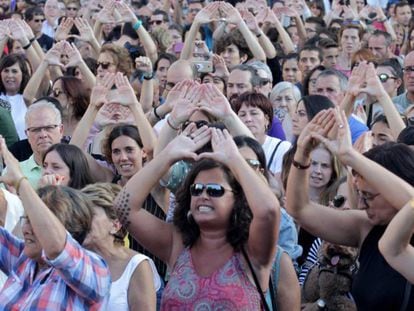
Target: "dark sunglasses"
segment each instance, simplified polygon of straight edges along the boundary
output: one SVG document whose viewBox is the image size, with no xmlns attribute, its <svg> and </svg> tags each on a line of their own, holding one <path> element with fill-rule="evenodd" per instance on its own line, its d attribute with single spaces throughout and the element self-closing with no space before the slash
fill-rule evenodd
<svg viewBox="0 0 414 311">
<path fill-rule="evenodd" d="M 342 206 L 345 203 L 346 199 L 343 195 L 336 195 L 333 200 L 333 202 L 332 202 L 334 207 L 338 208 Z"/>
<path fill-rule="evenodd" d="M 164 22 L 161 20 L 153 20 L 155 21 L 150 21 L 149 24 L 152 25 L 157 24 L 155 25 L 160 25 Z"/>
<path fill-rule="evenodd" d="M 34 19 L 32 20 L 36 23 L 42 22 L 46 19 Z"/>
<path fill-rule="evenodd" d="M 398 78 L 391 76 L 387 75 L 389 74 L 383 73 L 381 74 L 379 74 L 378 77 L 382 83 L 384 83 L 388 81 L 390 79 L 394 79 L 394 80 Z"/>
<path fill-rule="evenodd" d="M 225 189 L 222 185 L 211 183 L 207 184 L 195 183 L 190 186 L 190 194 L 193 196 L 200 196 L 203 192 L 205 188 L 208 196 L 213 197 L 219 197 L 223 196 L 226 190 L 232 192 L 232 190 L 230 189 Z"/>
<path fill-rule="evenodd" d="M 76 11 L 79 9 L 75 7 L 67 7 L 67 10 Z"/>
<path fill-rule="evenodd" d="M 104 69 L 105 70 L 109 68 L 110 65 L 113 65 L 109 62 L 97 62 L 97 67 L 98 69 L 101 65 L 102 69 Z"/>
<path fill-rule="evenodd" d="M 414 126 L 414 117 L 409 117 L 408 119 L 407 117 L 407 122 L 408 126 Z"/>
<path fill-rule="evenodd" d="M 191 124 L 189 123 L 195 123 L 197 128 L 198 129 L 205 125 L 207 125 L 208 127 L 209 122 L 205 120 L 190 121 L 188 120 L 185 122 L 184 123 L 182 127 L 182 131 L 183 130 L 189 125 Z"/>
</svg>

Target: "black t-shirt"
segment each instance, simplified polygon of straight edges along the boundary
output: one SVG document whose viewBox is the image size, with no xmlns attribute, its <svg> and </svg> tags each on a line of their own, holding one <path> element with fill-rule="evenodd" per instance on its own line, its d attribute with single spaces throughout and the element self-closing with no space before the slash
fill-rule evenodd
<svg viewBox="0 0 414 311">
<path fill-rule="evenodd" d="M 39 44 L 44 52 L 48 51 L 52 47 L 54 42 L 53 38 L 50 37 L 45 34 L 42 34 L 37 40 Z"/>
<path fill-rule="evenodd" d="M 407 283 L 406 279 L 389 265 L 379 251 L 378 244 L 379 241 L 385 231 L 386 226 L 374 226 L 365 239 L 361 247 L 359 259 L 360 266 L 358 271 L 353 280 L 352 294 L 354 298 L 359 311 L 386 311 L 401 310 L 402 304 Z M 412 289 L 406 310 L 414 310 L 414 289 Z M 413 238 L 410 243 L 413 244 Z"/>
</svg>

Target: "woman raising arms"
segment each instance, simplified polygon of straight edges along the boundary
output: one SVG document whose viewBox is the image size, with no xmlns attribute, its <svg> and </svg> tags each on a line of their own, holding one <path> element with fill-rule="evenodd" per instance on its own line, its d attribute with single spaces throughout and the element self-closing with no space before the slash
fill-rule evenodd
<svg viewBox="0 0 414 311">
<path fill-rule="evenodd" d="M 177 305 L 183 310 L 192 310 L 205 303 L 212 307 L 225 304 L 231 309 L 256 310 L 263 308 L 258 290 L 249 279 L 255 274 L 262 291 L 268 290 L 269 276 L 275 252 L 275 248 L 278 235 L 279 203 L 266 183 L 249 165 L 239 152 L 228 132 L 202 127 L 197 130 L 195 124 L 190 124 L 183 132 L 137 174 L 130 179 L 118 197 L 116 204 L 120 220 L 137 240 L 171 267 L 171 278 L 163 294 L 162 308 L 169 309 Z M 168 170 L 173 163 L 183 158 L 192 159 L 205 158 L 193 166 L 176 198 L 177 205 L 173 224 L 162 222 L 141 208 L 144 201 L 151 189 Z M 211 134 L 214 152 L 197 156 L 194 152 L 209 141 Z M 181 295 L 189 285 L 195 289 L 188 295 Z M 207 279 L 215 288 L 202 286 Z M 247 257 L 249 257 L 253 270 L 249 269 Z M 232 278 L 227 276 L 232 270 Z M 242 255 L 244 249 L 247 256 Z"/>
</svg>

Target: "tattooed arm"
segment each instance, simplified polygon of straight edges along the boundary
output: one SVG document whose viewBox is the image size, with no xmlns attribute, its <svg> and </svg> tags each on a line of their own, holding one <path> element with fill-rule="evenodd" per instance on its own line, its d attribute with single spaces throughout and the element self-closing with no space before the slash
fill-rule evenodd
<svg viewBox="0 0 414 311">
<path fill-rule="evenodd" d="M 207 143 L 210 139 L 210 131 L 206 125 L 198 130 L 194 124 L 190 124 L 181 135 L 177 136 L 165 149 L 129 180 L 115 201 L 115 205 L 119 219 L 133 237 L 151 252 L 165 262 L 171 265 L 172 255 L 178 253 L 174 250 L 183 246 L 181 237 L 172 224 L 169 224 L 157 218 L 141 208 L 145 201 L 151 190 L 175 162 L 184 158 L 189 159 L 196 159 L 197 155 L 194 152 Z"/>
</svg>

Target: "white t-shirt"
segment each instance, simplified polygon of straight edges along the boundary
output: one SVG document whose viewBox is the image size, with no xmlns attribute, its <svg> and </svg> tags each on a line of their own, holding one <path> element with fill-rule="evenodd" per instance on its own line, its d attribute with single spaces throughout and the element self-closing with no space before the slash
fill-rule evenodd
<svg viewBox="0 0 414 311">
<path fill-rule="evenodd" d="M 11 95 L 0 94 L 0 98 L 2 99 L 9 102 L 11 106 L 11 113 L 16 129 L 18 135 L 20 140 L 27 138 L 26 134 L 25 133 L 25 117 L 27 109 L 27 107 L 21 94 Z"/>
<path fill-rule="evenodd" d="M 266 162 L 269 169 L 273 174 L 280 173 L 282 169 L 283 156 L 291 147 L 291 143 L 287 141 L 281 141 L 280 139 L 268 136 L 267 135 L 265 141 L 262 147 L 264 150 L 266 158 Z M 278 144 L 279 144 L 272 160 L 272 155 L 275 149 Z"/>
<path fill-rule="evenodd" d="M 141 262 L 148 260 L 152 270 L 153 274 L 153 278 L 155 291 L 159 290 L 161 286 L 161 281 L 155 266 L 152 260 L 146 256 L 142 254 L 137 254 L 131 258 L 126 267 L 123 273 L 119 279 L 112 282 L 110 291 L 110 295 L 109 300 L 107 306 L 107 310 L 127 311 L 129 310 L 128 303 L 128 289 L 132 275 Z M 137 296 L 141 293 L 136 293 Z"/>
</svg>

